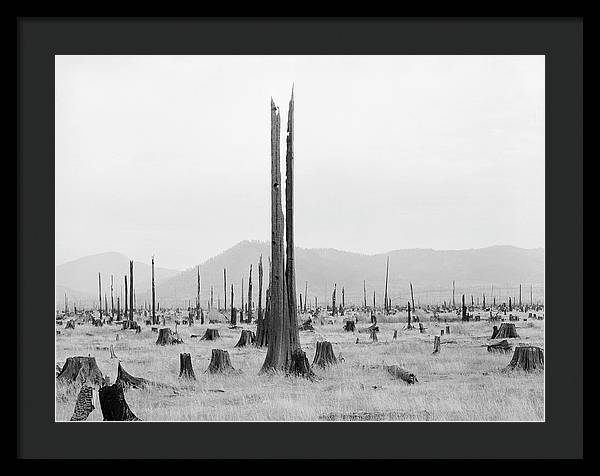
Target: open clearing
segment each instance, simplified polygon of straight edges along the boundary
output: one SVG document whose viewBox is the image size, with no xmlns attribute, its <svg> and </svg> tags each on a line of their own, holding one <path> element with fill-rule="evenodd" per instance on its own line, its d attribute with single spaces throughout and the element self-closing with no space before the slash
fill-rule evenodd
<svg viewBox="0 0 600 476">
<path fill-rule="evenodd" d="M 405 322 L 379 322 L 378 342 L 371 342 L 369 334 L 357 332 L 370 326 L 369 316 L 359 313 L 356 332 L 344 332 L 343 318 L 337 317 L 332 324 L 313 321 L 315 331 L 300 331 L 301 345 L 312 365 L 317 340 L 326 340 L 332 343 L 335 355 L 344 361 L 324 370 L 312 367 L 318 378 L 314 381 L 281 375 L 258 375 L 265 358 L 266 348 L 247 347 L 235 348 L 243 328 L 256 331 L 256 324 L 242 324 L 232 330 L 225 324 L 178 326 L 178 333 L 185 343 L 169 346 L 156 346 L 157 333 L 142 324 L 142 333 L 122 329 L 119 325 L 93 326 L 85 322 L 72 330 L 57 325 L 56 346 L 56 364 L 62 366 L 67 357 L 92 355 L 101 370 L 114 383 L 119 360 L 126 371 L 134 376 L 174 386 L 175 390 L 166 388 L 130 389 L 124 393 L 131 410 L 144 421 L 365 421 L 374 420 L 397 421 L 544 421 L 544 372 L 501 372 L 511 359 L 512 352 L 495 354 L 487 351 L 493 326 L 500 322 L 451 320 L 449 316 L 441 316 L 440 322 L 420 318 L 427 330 L 421 334 L 418 329 L 404 330 Z M 544 347 L 544 320 L 522 320 L 527 314 L 515 312 L 522 319 L 515 323 L 520 338 L 508 339 L 514 347 L 520 343 Z M 56 421 L 69 421 L 74 409 L 78 388 L 56 383 Z M 204 373 L 210 362 L 211 349 L 228 350 L 233 368 L 241 370 L 241 374 L 215 375 Z M 179 353 L 190 352 L 197 382 L 179 381 Z M 416 374 L 419 383 L 411 385 L 391 377 L 383 366 L 397 364 Z M 207 327 L 219 329 L 221 339 L 207 341 L 189 337 L 193 334 L 203 336 Z M 433 341 L 448 324 L 451 334 L 441 336 L 441 352 L 433 355 Z M 102 421 L 102 413 L 96 396 L 95 409 L 89 416 L 88 421 Z M 110 359 L 109 347 L 112 343 L 117 358 Z M 397 340 L 393 339 L 394 330 L 398 331 Z M 299 315 L 299 323 L 306 317 Z"/>
</svg>

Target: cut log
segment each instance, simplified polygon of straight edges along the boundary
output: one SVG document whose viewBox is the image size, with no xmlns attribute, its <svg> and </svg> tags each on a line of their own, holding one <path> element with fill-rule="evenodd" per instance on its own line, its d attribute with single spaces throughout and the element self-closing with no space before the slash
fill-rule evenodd
<svg viewBox="0 0 600 476">
<path fill-rule="evenodd" d="M 389 366 L 385 366 L 386 370 L 390 374 L 395 378 L 400 379 L 404 381 L 408 384 L 413 384 L 418 381 L 414 373 L 408 371 L 402 368 L 397 365 L 393 365 Z"/>
<path fill-rule="evenodd" d="M 208 368 L 206 372 L 208 372 L 212 374 L 217 373 L 224 373 L 237 372 L 231 364 L 229 355 L 227 351 L 218 349 L 212 349 L 211 361 Z"/>
<path fill-rule="evenodd" d="M 350 320 L 345 322 L 344 329 L 347 332 L 355 332 L 355 321 L 350 321 Z"/>
<path fill-rule="evenodd" d="M 520 338 L 513 323 L 502 323 L 497 333 L 493 338 L 495 339 L 516 338 Z"/>
<path fill-rule="evenodd" d="M 192 380 L 196 380 L 196 378 L 193 370 L 191 357 L 190 353 L 180 353 L 180 369 L 179 378 L 182 378 Z"/>
<path fill-rule="evenodd" d="M 488 345 L 487 348 L 488 352 L 501 352 L 505 353 L 511 351 L 512 347 L 507 340 L 501 340 L 503 341 L 494 344 Z"/>
<path fill-rule="evenodd" d="M 120 362 L 118 364 L 118 371 L 117 378 L 115 382 L 120 384 L 124 389 L 133 388 L 137 389 L 141 389 L 145 388 L 149 385 L 151 385 L 151 382 L 143 378 L 134 377 L 125 371 L 122 366 Z"/>
<path fill-rule="evenodd" d="M 95 358 L 90 356 L 86 357 L 76 356 L 78 357 L 68 357 L 62 369 L 57 378 L 60 382 L 83 384 L 87 383 L 97 387 L 102 386 L 102 373 L 98 367 Z"/>
<path fill-rule="evenodd" d="M 93 404 L 93 387 L 87 385 L 83 385 L 78 395 L 75 406 L 73 414 L 70 421 L 83 421 L 87 420 L 88 416 L 95 408 Z"/>
<path fill-rule="evenodd" d="M 99 391 L 99 397 L 104 421 L 141 421 L 131 410 L 126 402 L 123 390 L 123 386 L 117 381 L 115 384 L 102 387 Z"/>
<path fill-rule="evenodd" d="M 333 364 L 337 364 L 337 360 L 334 354 L 333 349 L 331 343 L 327 341 L 317 342 L 316 347 L 315 355 L 313 361 L 313 366 L 318 366 L 324 368 L 328 366 Z"/>
<path fill-rule="evenodd" d="M 235 346 L 236 347 L 240 347 L 249 346 L 254 344 L 256 338 L 254 333 L 250 330 L 242 330 L 239 340 Z"/>
<path fill-rule="evenodd" d="M 512 359 L 506 369 L 511 370 L 518 369 L 527 371 L 544 370 L 544 355 L 543 351 L 540 347 L 530 346 L 516 346 L 514 352 Z"/>
<path fill-rule="evenodd" d="M 441 348 L 441 341 L 440 336 L 435 336 L 434 339 L 434 347 L 433 354 L 439 353 Z"/>
<path fill-rule="evenodd" d="M 215 340 L 219 338 L 220 338 L 219 332 L 218 329 L 211 328 L 207 328 L 204 335 L 201 339 L 202 340 Z"/>
<path fill-rule="evenodd" d="M 156 345 L 171 345 L 183 343 L 182 339 L 180 339 L 177 335 L 172 332 L 170 328 L 162 328 L 159 332 L 158 339 L 157 337 Z"/>
<path fill-rule="evenodd" d="M 306 356 L 305 352 L 300 349 L 296 349 L 291 356 L 291 363 L 287 373 L 289 375 L 306 378 L 310 380 L 314 380 L 315 376 L 312 370 L 311 370 L 309 362 Z"/>
</svg>

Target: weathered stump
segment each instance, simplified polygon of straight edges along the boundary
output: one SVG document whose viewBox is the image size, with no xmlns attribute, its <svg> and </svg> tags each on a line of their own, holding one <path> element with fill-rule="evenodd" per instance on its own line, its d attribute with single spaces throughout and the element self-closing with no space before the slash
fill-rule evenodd
<svg viewBox="0 0 600 476">
<path fill-rule="evenodd" d="M 378 341 L 377 335 L 377 331 L 375 329 L 371 329 L 370 332 L 370 336 L 373 342 Z"/>
<path fill-rule="evenodd" d="M 76 356 L 78 357 L 68 357 L 61 371 L 56 377 L 60 382 L 71 383 L 84 384 L 87 382 L 95 386 L 100 387 L 102 384 L 102 373 L 98 367 L 95 358 L 90 356 L 86 357 Z"/>
<path fill-rule="evenodd" d="M 498 328 L 497 326 L 493 326 L 491 339 L 495 339 L 498 333 Z"/>
<path fill-rule="evenodd" d="M 143 378 L 134 377 L 124 370 L 119 361 L 118 366 L 118 371 L 117 378 L 115 382 L 120 384 L 124 389 L 130 388 L 141 389 L 146 388 L 150 383 L 149 381 Z"/>
<path fill-rule="evenodd" d="M 420 333 L 425 333 L 425 328 L 422 323 L 419 322 L 418 325 L 419 323 L 419 329 Z"/>
<path fill-rule="evenodd" d="M 511 362 L 507 365 L 507 370 L 511 370 L 518 369 L 526 371 L 543 370 L 544 368 L 544 355 L 543 351 L 540 347 L 530 346 L 516 346 Z"/>
<path fill-rule="evenodd" d="M 110 348 L 110 359 L 112 359 L 117 358 L 116 354 L 115 354 L 113 345 L 111 343 Z"/>
<path fill-rule="evenodd" d="M 515 338 L 519 338 L 516 329 L 515 324 L 511 323 L 502 323 L 497 333 L 493 338 L 496 339 Z"/>
<path fill-rule="evenodd" d="M 229 355 L 227 351 L 218 349 L 212 349 L 211 361 L 208 368 L 206 372 L 213 373 L 222 373 L 237 372 L 231 364 Z"/>
<path fill-rule="evenodd" d="M 204 335 L 201 339 L 202 340 L 209 340 L 211 341 L 220 338 L 219 332 L 218 329 L 211 328 L 207 328 Z"/>
<path fill-rule="evenodd" d="M 324 341 L 322 342 L 317 342 L 315 354 L 312 365 L 315 366 L 315 365 L 324 368 L 333 364 L 337 364 L 337 360 L 334 354 L 331 342 Z"/>
<path fill-rule="evenodd" d="M 240 347 L 249 346 L 255 343 L 255 333 L 250 330 L 242 330 L 239 340 L 235 346 L 236 347 Z"/>
<path fill-rule="evenodd" d="M 190 353 L 180 353 L 180 369 L 179 378 L 182 378 L 192 380 L 196 380 L 196 378 L 193 370 L 191 357 Z"/>
<path fill-rule="evenodd" d="M 502 340 L 502 341 L 495 344 L 488 345 L 487 348 L 488 352 L 501 352 L 505 353 L 511 351 L 512 347 L 507 340 Z"/>
<path fill-rule="evenodd" d="M 66 326 L 65 324 L 65 329 L 75 329 L 75 322 L 74 320 L 71 320 L 67 321 Z"/>
<path fill-rule="evenodd" d="M 440 336 L 435 336 L 434 339 L 434 347 L 433 354 L 439 353 L 441 349 L 441 341 Z"/>
<path fill-rule="evenodd" d="M 298 325 L 299 330 L 307 331 L 311 331 L 315 329 L 314 328 L 312 324 L 312 319 L 308 318 L 310 319 L 307 320 L 299 326 Z"/>
<path fill-rule="evenodd" d="M 441 329 L 440 335 L 443 336 L 444 334 L 444 329 Z"/>
<path fill-rule="evenodd" d="M 446 326 L 445 331 L 446 329 L 446 334 L 450 334 L 450 326 Z"/>
<path fill-rule="evenodd" d="M 83 421 L 87 420 L 88 416 L 95 408 L 93 404 L 93 387 L 87 385 L 83 385 L 78 395 L 75 406 L 73 414 L 70 421 Z"/>
<path fill-rule="evenodd" d="M 355 321 L 350 321 L 350 320 L 345 322 L 344 329 L 347 332 L 355 332 Z"/>
<path fill-rule="evenodd" d="M 182 343 L 184 342 L 172 332 L 170 328 L 162 328 L 159 332 L 158 339 L 157 337 L 156 345 L 172 345 Z"/>
<path fill-rule="evenodd" d="M 397 338 L 397 330 L 394 330 L 393 337 L 394 340 L 398 339 Z"/>
<path fill-rule="evenodd" d="M 296 349 L 296 350 L 292 352 L 290 366 L 286 374 L 306 378 L 310 380 L 313 380 L 315 376 L 312 370 L 311 370 L 309 362 L 306 356 L 305 352 L 300 349 Z"/>
<path fill-rule="evenodd" d="M 99 397 L 104 421 L 141 421 L 131 410 L 126 402 L 123 390 L 123 386 L 117 381 L 115 384 L 102 387 L 99 391 Z"/>
<path fill-rule="evenodd" d="M 418 381 L 415 374 L 406 370 L 402 368 L 397 365 L 392 365 L 390 366 L 385 366 L 386 370 L 395 378 L 400 379 L 404 381 L 408 384 L 413 384 Z"/>
</svg>

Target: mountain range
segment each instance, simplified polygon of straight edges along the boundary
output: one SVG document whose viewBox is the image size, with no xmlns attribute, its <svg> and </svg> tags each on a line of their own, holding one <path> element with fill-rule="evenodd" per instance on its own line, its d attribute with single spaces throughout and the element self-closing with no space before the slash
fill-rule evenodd
<svg viewBox="0 0 600 476">
<path fill-rule="evenodd" d="M 491 293 L 501 299 L 518 296 L 520 283 L 524 301 L 542 299 L 544 278 L 544 248 L 526 249 L 510 246 L 493 246 L 479 249 L 452 250 L 410 249 L 369 255 L 326 248 L 296 248 L 296 279 L 297 293 L 305 294 L 306 282 L 310 304 L 316 298 L 320 304 L 330 301 L 333 288 L 337 284 L 337 300 L 341 303 L 343 287 L 346 303 L 363 303 L 363 282 L 365 282 L 367 301 L 372 302 L 374 292 L 377 305 L 382 304 L 385 284 L 386 261 L 389 256 L 389 274 L 388 289 L 393 303 L 404 303 L 410 299 L 410 283 L 412 283 L 416 302 L 439 302 L 452 299 L 452 281 L 455 281 L 455 294 L 458 302 L 462 293 L 480 298 L 485 293 L 489 300 Z M 252 264 L 253 300 L 257 301 L 259 256 L 263 256 L 263 299 L 268 280 L 268 258 L 270 254 L 270 242 L 243 241 L 200 264 L 201 286 L 201 302 L 204 307 L 210 298 L 210 288 L 213 287 L 215 305 L 223 300 L 223 269 L 227 269 L 227 300 L 229 304 L 232 283 L 234 287 L 234 304 L 239 307 L 243 280 L 245 303 L 247 298 L 249 268 Z M 129 259 L 120 253 L 104 253 L 82 258 L 56 267 L 56 293 L 57 307 L 62 307 L 65 293 L 70 301 L 89 305 L 98 301 L 98 272 L 102 278 L 102 294 L 106 293 L 110 306 L 110 275 L 114 276 L 115 303 L 124 283 L 123 277 L 129 272 Z M 196 302 L 197 266 L 181 271 L 157 267 L 155 271 L 157 301 L 163 306 L 186 306 L 189 301 Z M 134 282 L 138 307 L 151 300 L 151 265 L 135 261 L 134 266 Z"/>
</svg>

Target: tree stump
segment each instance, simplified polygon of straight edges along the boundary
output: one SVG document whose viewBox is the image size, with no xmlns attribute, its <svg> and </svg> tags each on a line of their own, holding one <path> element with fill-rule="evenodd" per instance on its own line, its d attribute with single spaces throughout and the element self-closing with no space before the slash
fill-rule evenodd
<svg viewBox="0 0 600 476">
<path fill-rule="evenodd" d="M 493 326 L 491 339 L 495 339 L 498 333 L 498 328 L 497 326 Z"/>
<path fill-rule="evenodd" d="M 309 362 L 306 356 L 305 352 L 300 349 L 297 349 L 291 353 L 291 362 L 287 374 L 299 377 L 303 377 L 308 379 L 312 381 L 315 376 L 312 370 L 311 370 Z"/>
<path fill-rule="evenodd" d="M 344 329 L 347 332 L 355 332 L 355 321 L 350 321 L 350 320 L 345 322 Z"/>
<path fill-rule="evenodd" d="M 422 323 L 419 322 L 418 325 L 419 323 L 419 329 L 420 333 L 425 333 L 425 329 Z"/>
<path fill-rule="evenodd" d="M 418 381 L 414 373 L 408 371 L 402 368 L 397 365 L 393 365 L 391 366 L 385 366 L 386 370 L 395 378 L 400 379 L 404 381 L 408 384 L 413 384 Z"/>
<path fill-rule="evenodd" d="M 150 383 L 149 381 L 143 378 L 134 377 L 125 371 L 119 361 L 118 366 L 118 371 L 117 378 L 115 382 L 120 384 L 124 389 L 130 388 L 141 389 L 146 388 Z"/>
<path fill-rule="evenodd" d="M 115 384 L 102 387 L 99 391 L 99 397 L 104 421 L 141 421 L 131 410 L 126 402 L 123 390 L 123 386 L 117 381 Z"/>
<path fill-rule="evenodd" d="M 211 341 L 220 338 L 219 332 L 218 329 L 208 328 L 207 328 L 204 335 L 201 339 L 202 340 L 207 340 Z"/>
<path fill-rule="evenodd" d="M 370 332 L 370 336 L 373 342 L 378 341 L 377 335 L 377 331 L 375 329 L 371 329 Z"/>
<path fill-rule="evenodd" d="M 192 380 L 196 380 L 196 378 L 193 370 L 191 357 L 190 353 L 180 353 L 180 369 L 179 378 L 182 378 Z"/>
<path fill-rule="evenodd" d="M 315 354 L 312 365 L 315 366 L 315 365 L 324 368 L 333 364 L 337 364 L 337 360 L 334 354 L 331 342 L 324 341 L 322 342 L 317 342 Z"/>
<path fill-rule="evenodd" d="M 65 324 L 65 329 L 75 329 L 75 322 L 74 320 L 71 320 L 67 321 L 66 326 Z"/>
<path fill-rule="evenodd" d="M 73 414 L 70 421 L 83 421 L 87 420 L 88 416 L 95 408 L 93 404 L 93 387 L 87 385 L 83 385 L 78 395 L 75 406 Z"/>
<path fill-rule="evenodd" d="M 507 340 L 501 340 L 503 341 L 494 344 L 488 345 L 487 348 L 488 352 L 501 352 L 505 353 L 511 351 L 512 347 Z"/>
<path fill-rule="evenodd" d="M 439 353 L 441 349 L 441 341 L 440 336 L 435 336 L 434 339 L 434 347 L 433 354 Z"/>
<path fill-rule="evenodd" d="M 444 334 L 444 329 L 441 329 L 440 335 L 443 336 Z"/>
<path fill-rule="evenodd" d="M 236 347 L 240 347 L 249 346 L 255 343 L 255 333 L 250 330 L 242 330 L 239 340 L 235 346 Z"/>
<path fill-rule="evenodd" d="M 312 319 L 309 318 L 309 319 L 299 326 L 299 330 L 308 331 L 313 331 L 314 329 L 314 327 L 312 325 Z"/>
<path fill-rule="evenodd" d="M 111 343 L 110 348 L 110 359 L 112 359 L 117 358 L 116 354 L 115 354 L 113 345 Z"/>
<path fill-rule="evenodd" d="M 511 323 L 502 323 L 496 334 L 493 338 L 496 339 L 515 338 L 519 338 L 516 329 L 515 324 Z"/>
<path fill-rule="evenodd" d="M 517 346 L 515 348 L 513 356 L 511 361 L 505 369 L 510 370 L 518 369 L 526 371 L 544 370 L 544 355 L 543 351 L 540 347 L 530 346 Z"/>
<path fill-rule="evenodd" d="M 398 339 L 397 338 L 397 330 L 394 330 L 393 337 L 394 340 Z"/>
<path fill-rule="evenodd" d="M 98 367 L 95 358 L 90 356 L 86 357 L 79 356 L 75 357 L 68 357 L 61 371 L 56 377 L 60 382 L 70 383 L 85 384 L 86 382 L 98 387 L 102 386 L 102 373 Z"/>
<path fill-rule="evenodd" d="M 158 339 L 157 337 L 156 345 L 172 345 L 176 344 L 183 343 L 182 339 L 178 338 L 171 330 L 170 328 L 162 328 L 159 332 Z"/>
<path fill-rule="evenodd" d="M 450 334 L 450 326 L 446 326 L 446 334 Z"/>
<path fill-rule="evenodd" d="M 206 372 L 208 372 L 212 374 L 217 373 L 224 373 L 237 372 L 232 366 L 230 360 L 228 352 L 224 350 L 216 349 L 212 349 L 211 361 L 208 368 Z"/>
</svg>

